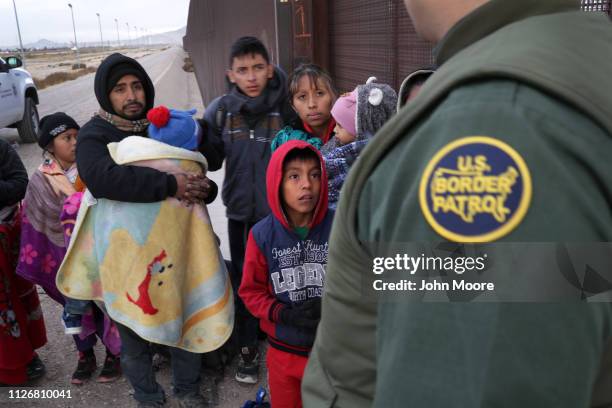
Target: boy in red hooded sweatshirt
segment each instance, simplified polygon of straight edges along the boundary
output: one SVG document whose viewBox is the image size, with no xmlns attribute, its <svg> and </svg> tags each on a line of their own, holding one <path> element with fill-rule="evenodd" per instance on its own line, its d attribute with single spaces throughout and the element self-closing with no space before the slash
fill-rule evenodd
<svg viewBox="0 0 612 408">
<path fill-rule="evenodd" d="M 334 212 L 328 209 L 327 179 L 322 158 L 316 147 L 302 141 L 292 140 L 280 146 L 272 155 L 266 174 L 267 197 L 272 213 L 257 223 L 249 233 L 242 280 L 239 294 L 249 311 L 260 320 L 260 326 L 268 336 L 270 346 L 267 355 L 268 376 L 272 406 L 276 408 L 301 407 L 301 381 L 320 317 L 320 307 L 327 262 L 328 242 Z"/>
</svg>

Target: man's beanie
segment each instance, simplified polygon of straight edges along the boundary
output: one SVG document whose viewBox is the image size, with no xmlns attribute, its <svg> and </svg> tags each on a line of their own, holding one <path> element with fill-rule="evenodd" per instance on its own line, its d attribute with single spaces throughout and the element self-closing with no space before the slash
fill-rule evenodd
<svg viewBox="0 0 612 408">
<path fill-rule="evenodd" d="M 146 105 L 141 119 L 145 117 L 147 111 L 153 107 L 154 103 L 155 92 L 153 84 L 150 78 L 142 66 L 134 59 L 118 53 L 113 53 L 104 59 L 99 66 L 96 72 L 94 82 L 94 89 L 96 97 L 102 109 L 111 114 L 118 114 L 114 111 L 109 95 L 113 88 L 122 77 L 126 75 L 133 75 L 140 79 L 144 88 L 146 99 Z"/>
<path fill-rule="evenodd" d="M 357 105 L 357 88 L 351 92 L 341 95 L 336 101 L 332 108 L 331 113 L 335 121 L 340 124 L 340 126 L 348 131 L 351 135 L 356 135 L 356 121 L 355 121 Z"/>
<path fill-rule="evenodd" d="M 80 127 L 74 119 L 63 112 L 56 112 L 42 118 L 39 123 L 38 145 L 44 150 L 53 140 L 57 136 L 69 129 L 75 129 L 79 131 Z"/>
<path fill-rule="evenodd" d="M 359 85 L 356 89 L 357 93 L 356 116 L 355 114 L 356 125 L 356 140 L 364 140 L 374 136 L 379 129 L 396 113 L 397 99 L 397 95 L 394 89 L 386 84 L 376 83 L 376 77 L 370 77 L 367 81 L 365 85 Z"/>
<path fill-rule="evenodd" d="M 176 147 L 184 148 L 190 150 L 195 150 L 198 144 L 198 138 L 199 126 L 192 116 L 196 113 L 195 109 L 188 111 L 184 111 L 169 109 L 164 106 L 159 106 L 149 111 L 146 118 L 151 122 L 149 126 L 148 133 L 150 138 Z"/>
<path fill-rule="evenodd" d="M 135 66 L 131 63 L 127 62 L 123 62 L 113 66 L 109 71 L 108 78 L 106 85 L 106 93 L 109 94 L 119 81 L 123 77 L 127 75 L 133 75 L 137 77 L 140 81 L 144 83 L 144 77 L 142 71 Z"/>
</svg>

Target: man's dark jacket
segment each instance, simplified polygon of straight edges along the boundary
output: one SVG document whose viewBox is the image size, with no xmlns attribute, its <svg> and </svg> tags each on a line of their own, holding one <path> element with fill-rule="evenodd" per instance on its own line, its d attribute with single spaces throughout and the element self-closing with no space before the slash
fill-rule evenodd
<svg viewBox="0 0 612 408">
<path fill-rule="evenodd" d="M 111 157 L 107 147 L 108 143 L 119 142 L 126 137 L 134 135 L 147 137 L 146 131 L 138 133 L 122 131 L 101 117 L 95 116 L 81 128 L 77 143 L 77 165 L 80 176 L 94 197 L 127 202 L 152 202 L 161 201 L 176 194 L 177 184 L 174 176 L 151 168 L 116 164 Z M 141 71 L 141 76 L 147 100 L 146 108 L 152 107 L 154 99 L 154 87 L 148 75 L 139 63 L 128 57 L 118 54 L 113 54 L 104 60 L 96 72 L 95 81 L 96 96 L 101 106 L 105 104 L 105 91 L 110 71 L 117 64 L 133 64 L 137 70 Z M 217 185 L 210 179 L 211 189 L 207 202 L 211 202 L 217 195 Z"/>
</svg>

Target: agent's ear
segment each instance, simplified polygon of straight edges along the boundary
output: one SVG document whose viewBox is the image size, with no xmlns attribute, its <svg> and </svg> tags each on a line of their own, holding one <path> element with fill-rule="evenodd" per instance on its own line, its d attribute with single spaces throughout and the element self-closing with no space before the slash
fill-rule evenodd
<svg viewBox="0 0 612 408">
<path fill-rule="evenodd" d="M 235 77 L 233 71 L 231 69 L 227 69 L 229 70 L 226 70 L 226 74 L 228 78 L 231 83 L 236 83 Z"/>
<path fill-rule="evenodd" d="M 267 78 L 269 79 L 273 78 L 274 74 L 274 66 L 272 64 L 268 64 L 267 69 L 268 70 L 267 74 Z"/>
</svg>

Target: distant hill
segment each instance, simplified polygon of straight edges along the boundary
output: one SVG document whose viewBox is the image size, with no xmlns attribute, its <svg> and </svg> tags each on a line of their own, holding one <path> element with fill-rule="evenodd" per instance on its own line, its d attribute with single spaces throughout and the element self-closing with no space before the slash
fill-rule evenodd
<svg viewBox="0 0 612 408">
<path fill-rule="evenodd" d="M 24 48 L 31 49 L 57 48 L 62 48 L 69 47 L 69 44 L 65 43 L 59 43 L 55 42 L 45 39 L 41 39 L 33 43 L 24 44 Z"/>
<path fill-rule="evenodd" d="M 47 49 L 60 48 L 67 48 L 71 45 L 67 43 L 59 43 L 55 42 L 45 39 L 41 39 L 33 43 L 29 43 L 23 44 L 24 49 L 42 49 L 49 48 Z M 7 46 L 1 45 L 0 49 L 16 50 L 20 48 L 18 45 Z"/>
<path fill-rule="evenodd" d="M 149 36 L 152 44 L 172 44 L 183 45 L 183 38 L 186 33 L 186 26 L 177 30 L 153 35 Z"/>
<path fill-rule="evenodd" d="M 177 30 L 168 32 L 151 35 L 150 38 L 151 44 L 175 44 L 182 45 L 183 37 L 186 32 L 186 26 Z M 35 49 L 54 48 L 68 48 L 72 46 L 70 43 L 58 43 L 45 39 L 41 39 L 33 43 L 28 43 L 23 45 L 25 49 Z M 0 50 L 4 49 L 15 50 L 19 48 L 18 44 L 10 46 L 0 45 Z M 145 39 L 141 36 L 136 38 L 132 38 L 132 43 L 144 43 Z M 79 42 L 79 46 L 96 45 L 100 43 L 83 43 Z"/>
</svg>

